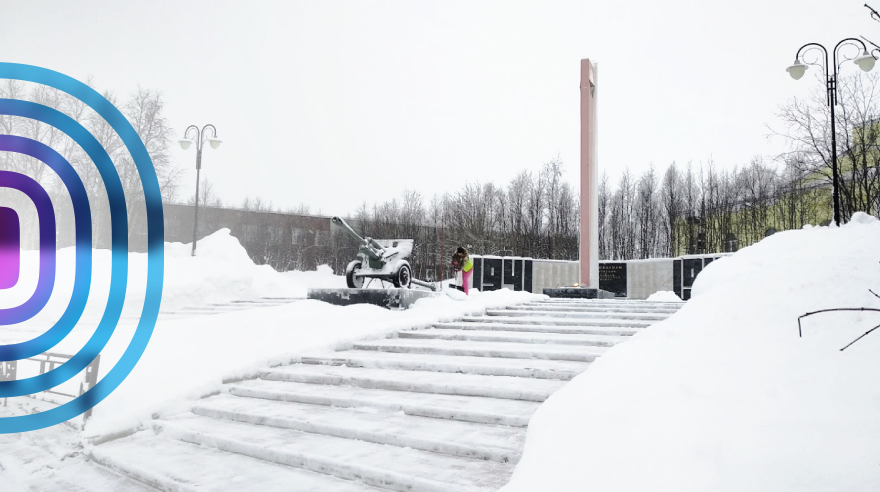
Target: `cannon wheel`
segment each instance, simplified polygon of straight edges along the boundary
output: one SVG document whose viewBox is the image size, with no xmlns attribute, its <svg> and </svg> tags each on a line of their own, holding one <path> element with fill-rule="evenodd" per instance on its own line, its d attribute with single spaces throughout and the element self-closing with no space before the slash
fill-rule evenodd
<svg viewBox="0 0 880 492">
<path fill-rule="evenodd" d="M 355 277 L 354 274 L 360 271 L 362 265 L 361 261 L 356 261 L 351 262 L 346 269 L 346 278 L 347 284 L 349 288 L 362 288 L 364 282 L 362 277 Z"/>
<path fill-rule="evenodd" d="M 402 287 L 409 288 L 410 286 L 412 276 L 411 273 L 411 267 L 407 264 L 402 264 L 394 276 L 392 280 L 394 286 L 398 288 Z"/>
</svg>

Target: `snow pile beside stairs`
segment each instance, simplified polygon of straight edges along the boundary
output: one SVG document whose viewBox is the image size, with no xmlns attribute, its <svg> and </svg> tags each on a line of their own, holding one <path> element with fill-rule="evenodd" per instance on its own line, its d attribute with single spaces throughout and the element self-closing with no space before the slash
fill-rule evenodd
<svg viewBox="0 0 880 492">
<path fill-rule="evenodd" d="M 841 352 L 841 348 L 880 322 L 878 313 L 830 313 L 805 318 L 803 337 L 799 339 L 797 317 L 807 312 L 836 307 L 880 307 L 880 301 L 868 289 L 880 292 L 880 221 L 859 212 L 845 227 L 814 227 L 779 233 L 708 266 L 695 282 L 692 299 L 677 314 L 613 348 L 543 404 L 531 420 L 524 455 L 505 492 L 537 490 L 666 491 L 880 491 L 880 329 Z"/>
</svg>

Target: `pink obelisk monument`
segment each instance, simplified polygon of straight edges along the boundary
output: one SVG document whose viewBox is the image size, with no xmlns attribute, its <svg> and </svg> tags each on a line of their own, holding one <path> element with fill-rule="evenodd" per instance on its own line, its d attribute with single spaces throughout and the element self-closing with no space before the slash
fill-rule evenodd
<svg viewBox="0 0 880 492">
<path fill-rule="evenodd" d="M 581 135 L 581 177 L 580 200 L 581 205 L 580 216 L 580 248 L 579 253 L 580 265 L 580 282 L 582 287 L 599 288 L 598 243 L 598 199 L 597 186 L 598 182 L 597 143 L 597 67 L 585 58 L 581 63 L 580 97 Z"/>
</svg>

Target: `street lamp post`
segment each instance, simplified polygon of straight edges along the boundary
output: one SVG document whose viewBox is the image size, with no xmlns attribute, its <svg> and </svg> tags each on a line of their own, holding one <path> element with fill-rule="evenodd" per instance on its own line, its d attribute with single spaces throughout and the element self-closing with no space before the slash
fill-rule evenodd
<svg viewBox="0 0 880 492">
<path fill-rule="evenodd" d="M 222 142 L 217 136 L 216 128 L 212 124 L 207 124 L 200 130 L 196 125 L 191 125 L 185 130 L 184 138 L 178 141 L 183 150 L 187 150 L 194 142 L 196 145 L 196 167 L 197 175 L 196 180 L 195 203 L 194 221 L 192 251 L 191 255 L 195 257 L 197 238 L 198 214 L 199 192 L 199 185 L 201 164 L 202 150 L 206 140 L 213 149 L 217 149 Z M 195 138 L 188 137 L 192 130 L 195 134 Z M 212 136 L 208 137 L 206 133 L 209 128 Z"/>
<path fill-rule="evenodd" d="M 833 64 L 829 66 L 828 60 L 829 54 L 825 47 L 818 43 L 809 43 L 803 46 L 797 51 L 795 63 L 786 69 L 793 79 L 798 80 L 803 76 L 809 65 L 821 66 L 826 80 L 826 104 L 830 107 L 831 129 L 832 166 L 832 196 L 835 225 L 840 226 L 840 213 L 836 137 L 835 107 L 837 103 L 837 93 L 838 71 L 843 62 L 851 60 L 863 70 L 867 72 L 873 69 L 876 60 L 873 55 L 869 54 L 866 46 L 861 40 L 854 38 L 846 38 L 837 43 L 832 53 L 833 57 Z M 861 47 L 861 55 L 853 57 L 843 57 L 838 63 L 840 48 L 846 46 Z M 812 61 L 805 62 L 803 56 L 813 50 L 821 50 L 824 55 L 824 62 L 819 64 L 823 59 L 818 57 Z"/>
</svg>

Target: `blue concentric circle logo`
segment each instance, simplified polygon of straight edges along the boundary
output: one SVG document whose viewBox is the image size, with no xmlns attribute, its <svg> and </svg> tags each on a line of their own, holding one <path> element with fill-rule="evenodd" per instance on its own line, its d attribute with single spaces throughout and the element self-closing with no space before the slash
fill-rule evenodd
<svg viewBox="0 0 880 492">
<path fill-rule="evenodd" d="M 164 238 L 163 213 L 159 183 L 148 152 L 134 128 L 115 106 L 89 86 L 61 73 L 29 65 L 0 63 L 0 79 L 12 79 L 41 84 L 66 92 L 91 108 L 108 123 L 119 136 L 133 158 L 144 193 L 147 219 L 148 263 L 146 294 L 142 312 L 131 342 L 116 365 L 93 387 L 71 401 L 51 410 L 29 415 L 0 418 L 0 433 L 19 433 L 52 426 L 79 416 L 98 404 L 120 385 L 138 362 L 150 339 L 158 316 L 162 294 L 164 266 Z M 0 99 L 0 114 L 28 118 L 53 126 L 68 136 L 86 152 L 96 167 L 104 183 L 111 213 L 111 241 L 112 261 L 109 296 L 97 329 L 82 349 L 65 363 L 38 376 L 10 381 L 0 381 L 0 398 L 30 395 L 56 387 L 80 373 L 98 356 L 116 329 L 124 303 L 128 278 L 128 222 L 127 207 L 120 177 L 107 153 L 93 136 L 75 120 L 56 110 L 36 103 L 11 99 Z M 0 346 L 0 361 L 17 361 L 46 352 L 67 337 L 83 314 L 89 295 L 92 267 L 92 234 L 91 213 L 85 187 L 69 162 L 57 152 L 39 141 L 13 135 L 0 135 L 0 151 L 20 153 L 39 160 L 56 172 L 69 193 L 74 211 L 76 245 L 74 286 L 69 304 L 57 322 L 44 333 L 28 341 Z M 49 302 L 55 282 L 55 216 L 49 196 L 36 181 L 20 173 L 0 171 L 0 187 L 13 188 L 25 194 L 36 206 L 39 223 L 39 276 L 34 294 L 20 306 L 0 310 L 0 326 L 20 323 L 35 316 Z M 0 267 L 6 274 L 0 276 L 0 289 L 15 282 L 18 274 L 17 249 L 4 244 L 15 244 L 19 226 L 13 210 L 0 207 Z"/>
</svg>

